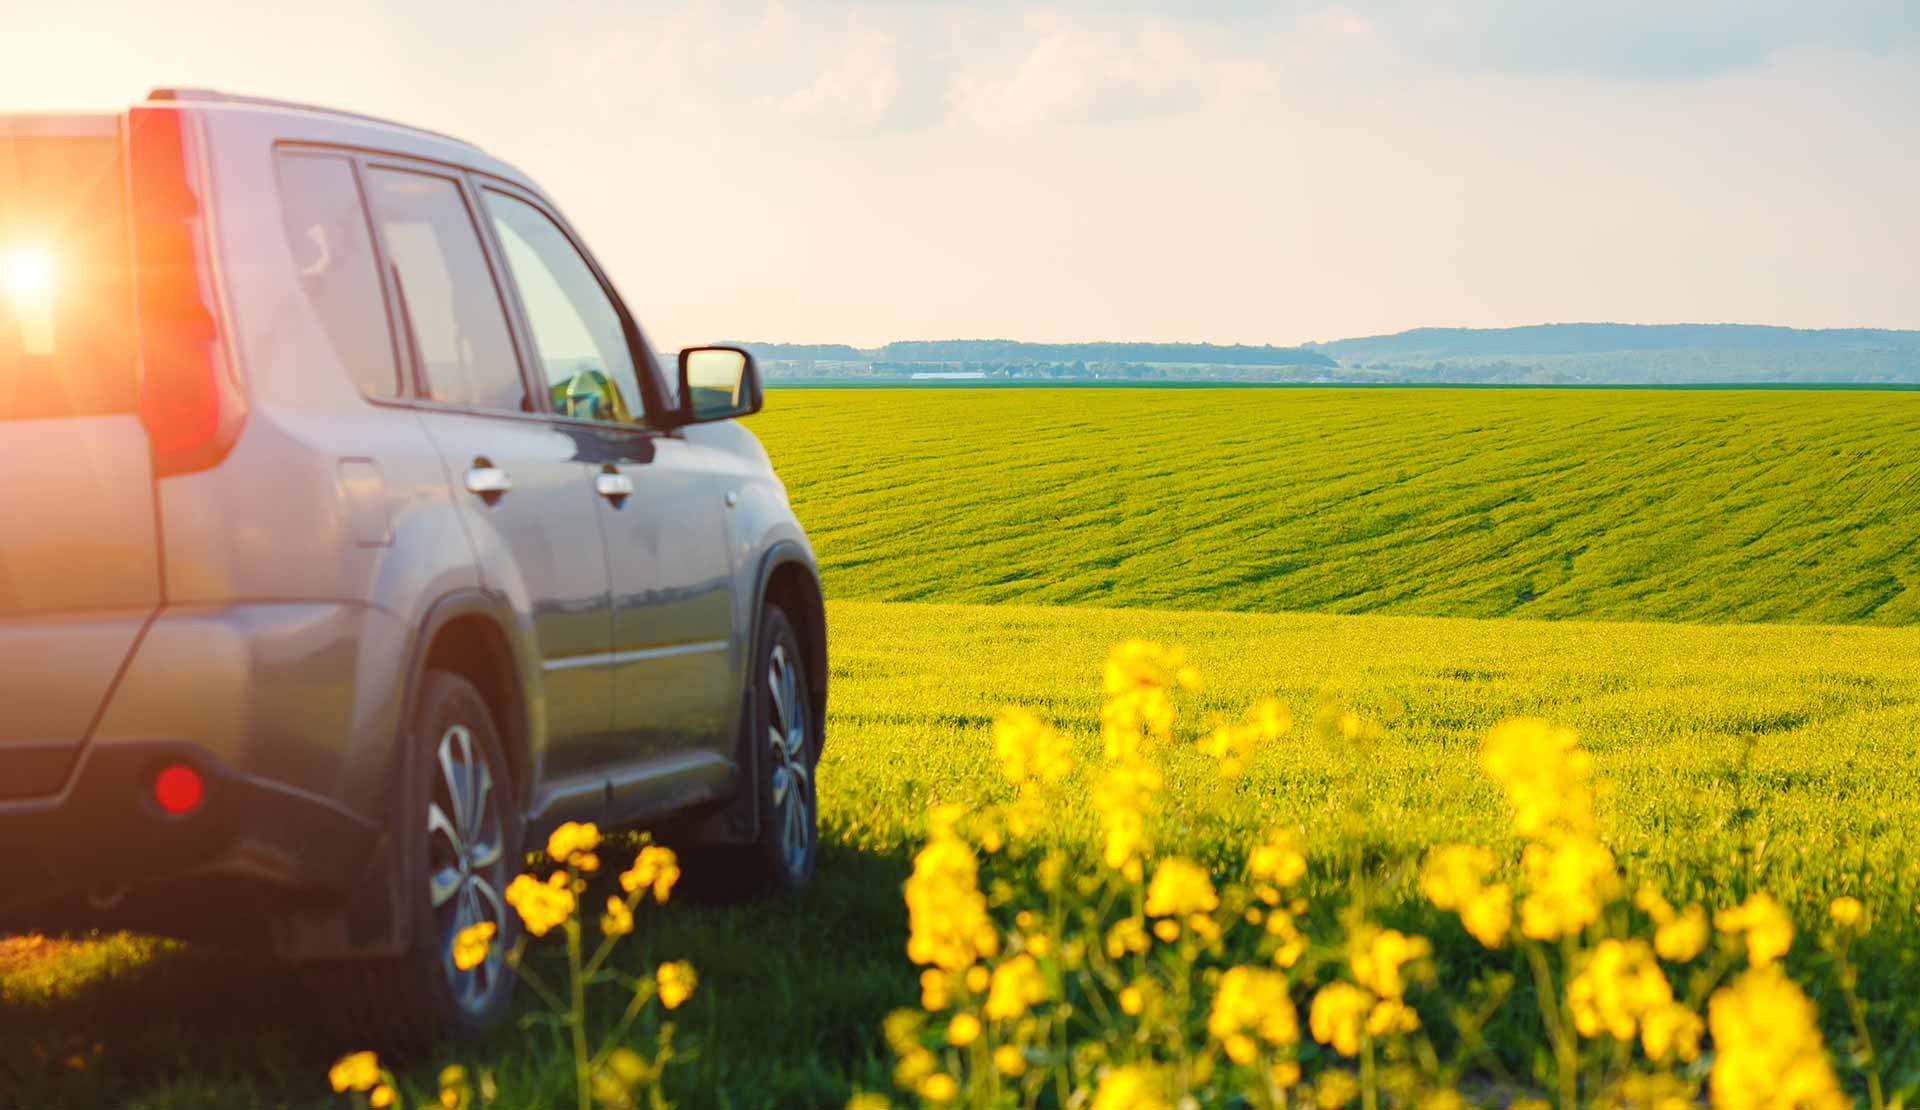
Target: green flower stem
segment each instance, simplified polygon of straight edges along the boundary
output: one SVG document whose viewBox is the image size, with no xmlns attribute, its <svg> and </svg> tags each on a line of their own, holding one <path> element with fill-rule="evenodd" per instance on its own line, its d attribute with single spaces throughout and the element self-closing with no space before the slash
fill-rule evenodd
<svg viewBox="0 0 1920 1110">
<path fill-rule="evenodd" d="M 1847 1010 L 1860 1046 L 1861 1061 L 1867 1077 L 1871 1110 L 1885 1110 L 1885 1101 L 1878 1068 L 1876 1053 L 1866 1021 L 1864 1007 L 1856 992 L 1857 976 L 1848 958 L 1851 936 L 1843 936 L 1836 949 L 1836 955 L 1840 968 L 1840 984 Z"/>
<path fill-rule="evenodd" d="M 565 922 L 565 929 L 570 987 L 570 1004 L 567 1015 L 571 1036 L 576 1084 L 578 1110 L 591 1110 L 591 1073 L 585 1033 L 585 979 L 582 974 L 581 953 L 581 929 L 576 916 Z"/>
</svg>

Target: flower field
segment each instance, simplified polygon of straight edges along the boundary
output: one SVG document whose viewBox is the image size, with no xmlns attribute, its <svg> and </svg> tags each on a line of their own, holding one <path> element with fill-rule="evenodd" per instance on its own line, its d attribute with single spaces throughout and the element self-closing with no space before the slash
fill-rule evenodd
<svg viewBox="0 0 1920 1110">
<path fill-rule="evenodd" d="M 823 865 L 807 892 L 771 902 L 716 906 L 691 901 L 636 842 L 571 838 L 531 866 L 518 902 L 546 928 L 526 946 L 528 1024 L 431 1059 L 371 1062 L 303 1016 L 322 1004 L 313 984 L 240 959 L 131 938 L 0 942 L 0 1105 L 165 1107 L 348 1106 L 386 1086 L 395 1105 L 573 1106 L 580 1089 L 610 1105 L 751 1106 L 1171 1106 L 1728 1105 L 1911 1103 L 1920 1077 L 1920 651 L 1912 532 L 1894 510 L 1915 498 L 1920 438 L 1898 432 L 1920 409 L 1903 394 L 1485 393 L 1498 428 L 1535 434 L 1501 469 L 1521 476 L 1482 503 L 1458 495 L 1486 452 L 1438 426 L 1457 391 L 1372 391 L 1420 448 L 1358 449 L 1365 422 L 1315 391 L 927 391 L 776 391 L 761 431 L 817 541 L 827 581 L 834 675 L 821 784 Z M 1607 440 L 1739 427 L 1752 468 L 1622 450 Z M 1141 428 L 1169 406 L 1212 461 L 1202 482 Z M 1316 528 L 1355 586 L 1338 597 L 1313 566 L 1273 572 Z M 1055 532 L 1026 521 L 1029 503 L 1089 506 L 1076 528 Z M 1289 470 L 1316 443 L 1329 494 L 1316 508 Z M 1238 444 L 1204 421 L 1223 396 L 1252 427 Z M 1412 501 L 1393 529 L 1366 525 L 1394 491 Z M 569 1026 L 567 982 L 588 967 L 597 974 Z M 1620 485 L 1582 478 L 1598 453 L 1621 464 Z M 1234 522 L 1263 512 L 1275 523 L 1264 540 Z M 884 406 L 920 414 L 873 433 Z M 1183 521 L 1205 542 L 1168 549 Z M 1127 461 L 1091 467 L 1097 443 Z M 997 497 L 972 494 L 998 464 Z"/>
</svg>

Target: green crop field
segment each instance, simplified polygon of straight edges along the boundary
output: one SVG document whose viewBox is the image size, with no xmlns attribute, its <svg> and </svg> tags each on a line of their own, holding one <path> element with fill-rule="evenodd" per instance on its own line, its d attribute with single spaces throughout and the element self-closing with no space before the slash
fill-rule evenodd
<svg viewBox="0 0 1920 1110">
<path fill-rule="evenodd" d="M 1499 965 L 1412 890 L 1412 863 L 1435 841 L 1472 840 L 1515 854 L 1498 791 L 1476 764 L 1478 739 L 1499 719 L 1535 714 L 1578 729 L 1605 782 L 1599 824 L 1629 881 L 1652 879 L 1673 898 L 1726 906 L 1763 887 L 1790 907 L 1804 934 L 1786 963 L 1808 983 L 1825 968 L 1810 936 L 1833 895 L 1860 895 L 1876 925 L 1861 941 L 1868 1012 L 1889 1076 L 1920 1076 L 1920 687 L 1920 394 L 1429 390 L 851 390 L 775 391 L 755 423 L 818 546 L 829 596 L 834 679 L 821 778 L 823 860 L 816 884 L 796 896 L 723 908 L 680 901 L 644 914 L 623 966 L 687 957 L 701 970 L 700 991 L 674 1016 L 691 1057 L 669 1073 L 680 1106 L 839 1106 L 855 1085 L 887 1090 L 892 1063 L 879 1021 L 916 994 L 900 891 L 932 803 L 1005 800 L 989 740 L 1000 707 L 1023 706 L 1065 731 L 1085 756 L 1098 748 L 1101 661 L 1113 643 L 1136 636 L 1182 645 L 1206 682 L 1182 710 L 1195 725 L 1277 695 L 1298 722 L 1222 796 L 1202 755 L 1182 749 L 1169 756 L 1160 838 L 1206 862 L 1237 856 L 1270 824 L 1301 828 L 1311 864 L 1304 892 L 1329 917 L 1355 860 L 1379 871 L 1382 919 L 1431 935 L 1462 965 Z M 115 937 L 0 942 L 0 1106 L 325 1107 L 326 1064 L 351 1044 L 312 1022 L 322 985 L 221 954 Z M 409 1064 L 403 1075 L 429 1092 L 443 1058 L 492 1070 L 506 1107 L 568 1103 L 570 1074 L 546 1032 L 513 1030 Z M 1070 804 L 1048 836 L 1084 844 L 1095 832 L 1091 808 Z M 1320 725 L 1342 709 L 1366 723 L 1352 738 Z M 1819 998 L 1832 1033 L 1839 1003 Z"/>
<path fill-rule="evenodd" d="M 1499 617 L 1915 624 L 1920 612 L 1920 393 L 1469 389 L 894 389 L 774 390 L 754 426 L 772 454 L 819 549 L 829 593 L 845 598 Z"/>
</svg>

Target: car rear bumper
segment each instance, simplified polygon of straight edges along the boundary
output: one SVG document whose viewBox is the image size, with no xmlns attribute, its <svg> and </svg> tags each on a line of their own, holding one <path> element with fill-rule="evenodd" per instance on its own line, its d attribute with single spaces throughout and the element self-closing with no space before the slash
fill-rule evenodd
<svg viewBox="0 0 1920 1110">
<path fill-rule="evenodd" d="M 236 772 L 195 744 L 157 740 L 90 745 L 60 797 L 0 804 L 0 923 L 15 927 L 133 927 L 183 935 L 214 931 L 219 922 L 195 918 L 235 907 L 196 904 L 202 897 L 225 903 L 233 895 L 256 901 L 262 913 L 307 901 L 335 901 L 352 888 L 380 834 L 374 824 L 328 800 Z M 166 813 L 154 799 L 154 781 L 161 769 L 177 763 L 193 768 L 205 784 L 200 804 L 185 814 Z"/>
<path fill-rule="evenodd" d="M 0 814 L 0 925 L 134 927 L 195 936 L 206 913 L 194 903 L 239 891 L 270 915 L 307 904 L 338 904 L 357 888 L 381 835 L 404 690 L 406 636 L 398 620 L 367 605 L 268 603 L 168 608 L 153 617 L 139 636 L 85 736 L 50 740 L 0 736 Z M 153 799 L 154 778 L 173 762 L 191 767 L 206 784 L 201 803 L 186 814 L 167 814 Z M 31 708 L 40 689 L 31 675 L 16 672 L 0 684 L 6 702 Z M 48 625 L 49 641 L 58 646 L 66 625 Z M 154 910 L 176 915 L 180 923 L 146 918 Z M 43 669 L 60 669 L 57 650 Z"/>
</svg>

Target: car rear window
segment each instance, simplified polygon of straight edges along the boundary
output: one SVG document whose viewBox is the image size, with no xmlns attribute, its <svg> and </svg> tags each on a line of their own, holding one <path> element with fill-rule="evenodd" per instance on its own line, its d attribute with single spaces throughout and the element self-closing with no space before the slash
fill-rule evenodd
<svg viewBox="0 0 1920 1110">
<path fill-rule="evenodd" d="M 136 346 L 122 151 L 117 129 L 109 133 L 72 135 L 0 130 L 0 420 L 26 420 L 130 412 L 136 407 Z"/>
<path fill-rule="evenodd" d="M 394 396 L 398 391 L 396 360 L 369 224 L 352 162 L 344 158 L 310 153 L 281 152 L 277 163 L 285 229 L 302 288 L 325 330 L 336 357 L 365 395 Z"/>
</svg>

